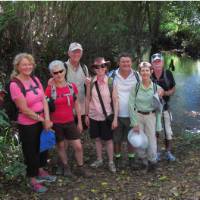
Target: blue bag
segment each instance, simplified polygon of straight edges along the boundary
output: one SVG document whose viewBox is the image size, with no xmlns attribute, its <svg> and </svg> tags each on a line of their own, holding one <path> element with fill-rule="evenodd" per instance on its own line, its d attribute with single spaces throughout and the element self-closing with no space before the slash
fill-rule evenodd
<svg viewBox="0 0 200 200">
<path fill-rule="evenodd" d="M 56 143 L 55 132 L 52 130 L 45 130 L 45 129 L 41 132 L 40 139 L 40 152 L 42 152 L 49 149 L 53 148 Z"/>
</svg>

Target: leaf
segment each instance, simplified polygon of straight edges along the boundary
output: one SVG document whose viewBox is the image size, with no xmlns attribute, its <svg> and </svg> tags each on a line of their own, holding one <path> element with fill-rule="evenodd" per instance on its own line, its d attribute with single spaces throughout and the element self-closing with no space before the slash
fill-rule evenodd
<svg viewBox="0 0 200 200">
<path fill-rule="evenodd" d="M 140 197 L 142 196 L 142 193 L 141 192 L 137 192 L 137 196 Z"/>
<path fill-rule="evenodd" d="M 101 182 L 102 187 L 103 186 L 107 186 L 109 184 L 106 182 Z"/>
<path fill-rule="evenodd" d="M 97 193 L 97 190 L 95 189 L 91 189 L 92 194 L 93 193 Z"/>
<path fill-rule="evenodd" d="M 164 181 L 168 179 L 168 177 L 166 176 L 163 176 L 159 177 L 160 182 L 161 181 Z"/>
</svg>

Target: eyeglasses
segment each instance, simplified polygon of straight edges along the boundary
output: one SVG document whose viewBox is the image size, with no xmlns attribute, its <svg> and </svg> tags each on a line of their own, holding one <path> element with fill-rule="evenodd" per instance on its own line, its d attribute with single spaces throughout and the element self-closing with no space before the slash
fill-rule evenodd
<svg viewBox="0 0 200 200">
<path fill-rule="evenodd" d="M 105 68 L 107 66 L 104 64 L 100 64 L 102 65 L 95 65 L 94 68 L 96 69 Z"/>
<path fill-rule="evenodd" d="M 60 72 L 60 74 L 65 70 L 59 70 L 61 71 L 53 72 L 54 76 L 55 75 L 59 74 Z"/>
</svg>

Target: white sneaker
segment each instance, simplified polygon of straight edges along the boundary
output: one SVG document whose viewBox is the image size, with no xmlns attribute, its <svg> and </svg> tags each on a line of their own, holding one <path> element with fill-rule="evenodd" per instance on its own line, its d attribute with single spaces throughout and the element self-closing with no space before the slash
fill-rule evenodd
<svg viewBox="0 0 200 200">
<path fill-rule="evenodd" d="M 103 165 L 103 160 L 97 160 L 93 162 L 90 166 L 90 167 L 95 168 L 97 168 Z"/>
<path fill-rule="evenodd" d="M 116 173 L 116 168 L 114 162 L 109 162 L 108 167 L 110 172 L 111 171 L 112 173 Z"/>
</svg>

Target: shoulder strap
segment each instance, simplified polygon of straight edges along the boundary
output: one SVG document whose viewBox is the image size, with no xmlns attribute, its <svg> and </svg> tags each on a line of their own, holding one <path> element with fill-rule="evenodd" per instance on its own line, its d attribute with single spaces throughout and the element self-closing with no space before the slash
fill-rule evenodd
<svg viewBox="0 0 200 200">
<path fill-rule="evenodd" d="M 24 96 L 26 96 L 26 90 L 22 82 L 17 78 L 13 78 L 10 82 L 11 84 L 11 82 L 15 82 L 17 84 Z"/>
<path fill-rule="evenodd" d="M 108 84 L 110 92 L 111 95 L 113 90 L 113 85 L 116 74 L 116 73 L 115 69 L 110 76 L 108 78 Z"/>
<path fill-rule="evenodd" d="M 157 91 L 157 84 L 153 82 L 153 85 L 154 95 Z"/>
<path fill-rule="evenodd" d="M 168 89 L 170 85 L 170 84 L 168 79 L 166 70 L 164 69 L 163 75 L 165 83 L 166 83 L 167 87 Z"/>
<path fill-rule="evenodd" d="M 68 88 L 69 86 L 70 94 L 73 95 L 74 91 L 74 89 L 72 85 L 72 83 L 68 82 L 67 81 Z"/>
<path fill-rule="evenodd" d="M 85 64 L 80 63 L 81 69 L 82 67 L 83 72 L 86 77 L 89 75 L 88 72 L 87 68 Z"/>
<path fill-rule="evenodd" d="M 66 68 L 66 72 L 65 77 L 67 81 L 67 75 L 68 69 L 67 62 L 63 62 L 64 64 L 65 70 Z"/>
<path fill-rule="evenodd" d="M 94 86 L 95 82 L 94 81 L 94 77 L 92 77 L 90 87 L 90 99 L 92 95 L 92 90 Z"/>
<path fill-rule="evenodd" d="M 53 100 L 56 100 L 57 96 L 56 88 L 55 85 L 51 85 L 51 95 L 50 95 Z"/>
<path fill-rule="evenodd" d="M 140 83 L 140 79 L 138 74 L 135 70 L 134 72 L 135 77 L 138 83 L 139 81 Z"/>
<path fill-rule="evenodd" d="M 135 98 L 136 98 L 139 90 L 140 84 L 140 82 L 138 82 L 136 83 L 135 92 Z"/>
<path fill-rule="evenodd" d="M 31 76 L 32 79 L 36 85 L 37 89 L 39 86 L 39 85 L 38 81 L 37 81 L 35 76 Z"/>
<path fill-rule="evenodd" d="M 107 117 L 107 115 L 105 107 L 102 99 L 98 85 L 97 81 L 95 81 L 95 85 L 97 92 L 100 102 L 103 112 L 103 113 L 105 116 L 106 119 Z"/>
<path fill-rule="evenodd" d="M 67 82 L 70 92 L 70 95 L 74 96 L 73 97 L 74 102 L 77 98 L 77 97 L 74 91 L 74 88 L 71 82 Z"/>
</svg>

